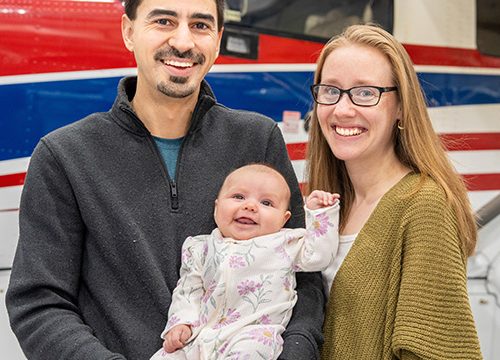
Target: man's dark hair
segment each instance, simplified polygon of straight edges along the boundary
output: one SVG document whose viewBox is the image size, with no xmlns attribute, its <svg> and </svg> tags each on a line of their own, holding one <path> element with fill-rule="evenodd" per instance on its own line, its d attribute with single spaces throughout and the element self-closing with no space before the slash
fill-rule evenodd
<svg viewBox="0 0 500 360">
<path fill-rule="evenodd" d="M 123 0 L 125 12 L 129 19 L 134 20 L 136 17 L 137 9 L 140 4 L 142 0 Z M 224 23 L 224 12 L 225 0 L 214 0 L 216 4 L 217 12 L 217 27 L 219 32 L 222 28 Z"/>
</svg>

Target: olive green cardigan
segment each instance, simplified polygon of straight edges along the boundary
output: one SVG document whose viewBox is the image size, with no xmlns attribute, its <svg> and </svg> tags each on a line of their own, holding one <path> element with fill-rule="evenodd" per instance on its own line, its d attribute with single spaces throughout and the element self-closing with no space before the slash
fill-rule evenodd
<svg viewBox="0 0 500 360">
<path fill-rule="evenodd" d="M 357 237 L 336 276 L 332 287 L 324 325 L 325 342 L 322 351 L 322 359 L 336 360 L 437 359 L 482 359 L 476 330 L 469 303 L 466 282 L 466 260 L 457 236 L 456 219 L 445 198 L 444 191 L 433 181 L 428 179 L 421 183 L 419 175 L 409 174 L 383 196 L 373 213 Z M 407 196 L 420 185 L 418 192 Z"/>
</svg>

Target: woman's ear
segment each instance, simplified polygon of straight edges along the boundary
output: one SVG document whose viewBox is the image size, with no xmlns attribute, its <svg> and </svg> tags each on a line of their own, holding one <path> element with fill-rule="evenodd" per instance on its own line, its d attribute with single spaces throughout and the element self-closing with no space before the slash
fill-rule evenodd
<svg viewBox="0 0 500 360">
<path fill-rule="evenodd" d="M 397 115 L 396 117 L 397 119 L 401 119 L 403 118 L 402 114 L 402 110 L 401 105 L 398 105 Z"/>
</svg>

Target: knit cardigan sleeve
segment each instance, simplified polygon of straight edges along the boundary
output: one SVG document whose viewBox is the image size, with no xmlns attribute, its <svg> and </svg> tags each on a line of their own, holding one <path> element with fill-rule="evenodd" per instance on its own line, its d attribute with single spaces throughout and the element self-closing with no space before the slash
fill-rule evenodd
<svg viewBox="0 0 500 360">
<path fill-rule="evenodd" d="M 404 230 L 401 266 L 401 283 L 396 309 L 396 314 L 392 341 L 394 354 L 401 359 L 482 359 L 477 335 L 467 293 L 466 263 L 458 237 L 455 215 L 447 202 L 443 191 L 439 189 L 435 183 L 429 180 L 418 193 L 411 197 L 409 206 L 403 217 L 402 225 Z"/>
</svg>

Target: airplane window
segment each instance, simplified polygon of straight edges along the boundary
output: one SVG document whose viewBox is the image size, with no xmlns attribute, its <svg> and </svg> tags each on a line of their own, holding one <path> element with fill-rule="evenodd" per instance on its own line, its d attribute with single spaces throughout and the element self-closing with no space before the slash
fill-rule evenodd
<svg viewBox="0 0 500 360">
<path fill-rule="evenodd" d="M 389 31 L 392 31 L 393 5 L 393 0 L 317 0 L 313 1 L 301 0 L 226 0 L 226 23 L 252 27 L 264 31 L 290 34 L 292 36 L 309 36 L 327 39 L 334 35 L 338 34 L 347 26 L 352 24 L 372 22 L 377 23 Z"/>
</svg>

